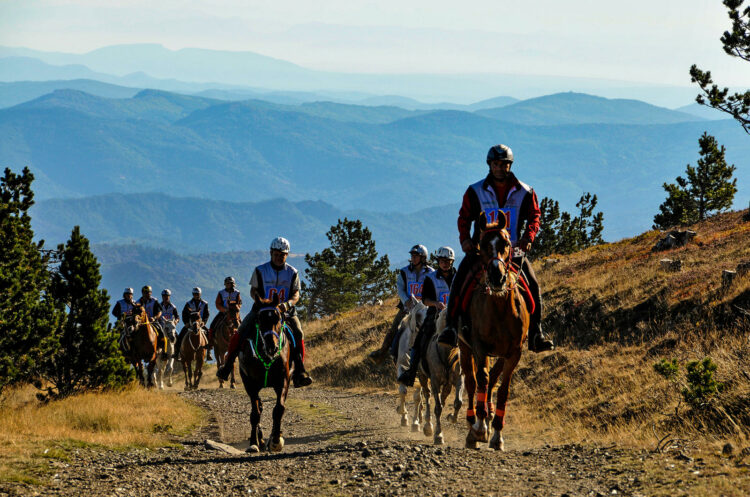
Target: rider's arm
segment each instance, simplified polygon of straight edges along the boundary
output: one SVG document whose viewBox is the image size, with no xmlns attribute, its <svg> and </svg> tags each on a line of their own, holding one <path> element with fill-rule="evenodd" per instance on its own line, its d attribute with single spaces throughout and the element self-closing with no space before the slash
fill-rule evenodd
<svg viewBox="0 0 750 497">
<path fill-rule="evenodd" d="M 237 292 L 237 297 L 236 302 L 238 309 L 241 308 L 242 304 L 242 300 L 241 297 L 240 292 Z"/>
<path fill-rule="evenodd" d="M 203 306 L 203 316 L 201 316 L 201 319 L 205 322 L 203 323 L 208 323 L 208 319 L 210 314 L 209 307 L 207 304 L 207 303 L 205 303 L 206 305 Z"/>
<path fill-rule="evenodd" d="M 398 295 L 402 305 L 405 305 L 408 300 L 410 299 L 410 295 L 407 291 L 406 286 L 406 278 L 404 272 L 400 271 L 397 277 L 397 287 Z"/>
<path fill-rule="evenodd" d="M 257 267 L 252 276 L 250 283 L 251 289 L 250 293 L 251 297 L 255 302 L 259 302 L 264 296 L 264 291 L 263 286 L 262 279 L 259 274 Z"/>
<path fill-rule="evenodd" d="M 163 310 L 163 308 L 159 302 L 157 301 L 154 305 L 153 310 L 154 314 L 153 319 L 154 321 L 160 318 L 162 314 Z"/>
<path fill-rule="evenodd" d="M 466 191 L 463 197 L 462 205 L 459 212 L 457 223 L 459 234 L 459 239 L 463 250 L 466 252 L 468 247 L 474 243 L 471 240 L 471 231 L 472 225 L 479 214 L 479 202 L 473 189 L 470 186 Z"/>
<path fill-rule="evenodd" d="M 215 301 L 215 305 L 218 311 L 221 312 L 226 312 L 227 309 L 223 306 L 223 300 L 221 296 L 221 293 L 218 293 Z"/>
<path fill-rule="evenodd" d="M 173 305 L 175 304 L 169 304 L 171 305 L 173 309 L 173 314 L 172 312 L 174 323 L 175 321 L 175 325 L 180 322 L 180 318 L 177 312 L 177 310 L 176 306 Z"/>
<path fill-rule="evenodd" d="M 300 281 L 298 276 L 296 273 L 290 286 L 290 295 L 286 302 L 287 303 L 283 303 L 284 311 L 288 310 L 296 305 L 299 300 L 300 296 Z"/>
<path fill-rule="evenodd" d="M 532 244 L 540 228 L 541 212 L 538 202 L 537 196 L 534 190 L 533 190 L 523 198 L 521 208 L 521 212 L 526 223 L 526 227 L 522 237 Z"/>
<path fill-rule="evenodd" d="M 121 315 L 121 311 L 119 303 L 116 303 L 112 310 L 112 315 L 117 319 L 119 319 Z"/>
<path fill-rule="evenodd" d="M 182 313 L 182 319 L 186 324 L 189 320 L 190 309 L 188 303 L 186 303 L 183 308 Z"/>
<path fill-rule="evenodd" d="M 424 281 L 422 293 L 422 300 L 423 304 L 429 307 L 433 307 L 437 308 L 438 301 L 434 285 L 431 278 L 426 277 Z"/>
</svg>

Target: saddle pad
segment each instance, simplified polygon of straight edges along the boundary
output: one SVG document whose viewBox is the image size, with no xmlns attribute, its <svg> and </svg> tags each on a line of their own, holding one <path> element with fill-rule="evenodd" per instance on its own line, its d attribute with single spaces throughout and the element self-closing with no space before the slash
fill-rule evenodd
<svg viewBox="0 0 750 497">
<path fill-rule="evenodd" d="M 461 312 L 466 313 L 470 304 L 472 295 L 482 275 L 483 271 L 478 272 L 473 272 L 471 276 L 464 285 L 463 298 L 460 303 Z M 518 280 L 521 284 L 521 293 L 525 301 L 530 314 L 533 314 L 535 310 L 535 303 L 525 276 L 522 272 L 519 273 L 518 269 L 512 265 L 511 270 L 518 275 Z"/>
</svg>

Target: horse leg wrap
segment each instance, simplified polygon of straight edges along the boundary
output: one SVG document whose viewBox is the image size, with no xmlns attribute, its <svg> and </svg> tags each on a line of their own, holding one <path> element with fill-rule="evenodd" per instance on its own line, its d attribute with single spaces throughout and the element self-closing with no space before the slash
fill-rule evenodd
<svg viewBox="0 0 750 497">
<path fill-rule="evenodd" d="M 477 414 L 481 417 L 486 417 L 487 413 L 486 405 L 487 397 L 487 392 L 480 392 L 476 394 L 477 403 L 476 401 L 476 408 Z"/>
<path fill-rule="evenodd" d="M 500 430 L 504 427 L 505 421 L 505 412 L 504 410 L 500 410 L 496 412 L 496 413 L 492 423 L 493 428 Z"/>
<path fill-rule="evenodd" d="M 466 414 L 466 418 L 468 422 L 468 423 L 473 425 L 476 421 L 475 414 L 475 410 L 473 409 L 467 409 Z"/>
</svg>

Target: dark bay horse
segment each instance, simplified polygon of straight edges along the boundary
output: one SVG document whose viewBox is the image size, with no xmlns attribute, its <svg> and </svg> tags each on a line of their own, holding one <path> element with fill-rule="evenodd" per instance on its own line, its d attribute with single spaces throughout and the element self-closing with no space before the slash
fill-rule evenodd
<svg viewBox="0 0 750 497">
<path fill-rule="evenodd" d="M 158 347 L 158 335 L 151 323 L 145 309 L 141 306 L 136 306 L 131 314 L 124 317 L 124 336 L 121 342 L 124 358 L 133 365 L 140 383 L 150 388 L 155 384 L 155 369 Z M 143 377 L 143 362 L 147 363 L 146 371 L 148 378 L 146 382 Z"/>
<path fill-rule="evenodd" d="M 218 369 L 224 364 L 224 357 L 229 347 L 229 343 L 233 335 L 237 332 L 240 325 L 240 308 L 236 301 L 229 301 L 227 311 L 224 317 L 217 326 L 214 332 L 214 349 Z M 230 375 L 230 388 L 234 389 L 236 384 L 234 370 L 233 368 Z M 219 388 L 223 388 L 224 381 L 219 377 Z"/>
<path fill-rule="evenodd" d="M 260 390 L 267 387 L 273 388 L 277 397 L 273 412 L 273 423 L 271 435 L 267 442 L 267 449 L 273 452 L 282 451 L 285 442 L 281 434 L 281 421 L 285 411 L 285 404 L 290 382 L 290 364 L 292 346 L 290 342 L 292 334 L 286 332 L 281 312 L 277 308 L 279 301 L 278 294 L 269 300 L 259 300 L 262 306 L 257 312 L 254 324 L 246 317 L 241 326 L 255 326 L 255 330 L 242 333 L 249 338 L 240 344 L 239 361 L 240 374 L 246 391 L 251 400 L 252 408 L 250 417 L 251 425 L 250 447 L 247 452 L 259 452 L 263 447 L 262 433 L 259 425 L 262 411 L 262 404 L 259 394 Z"/>
<path fill-rule="evenodd" d="M 183 370 L 185 375 L 185 390 L 197 390 L 202 374 L 202 367 L 205 361 L 207 345 L 207 338 L 204 331 L 204 324 L 198 312 L 191 312 L 189 316 L 189 320 L 186 325 L 188 331 L 182 340 L 180 354 L 181 354 Z M 195 362 L 195 369 L 193 369 L 193 362 Z"/>
<path fill-rule="evenodd" d="M 476 448 L 478 442 L 488 442 L 488 417 L 492 417 L 494 408 L 488 397 L 502 372 L 502 381 L 497 393 L 496 409 L 492 423 L 494 433 L 489 445 L 496 450 L 503 450 L 502 430 L 511 377 L 521 357 L 523 343 L 527 335 L 530 319 L 530 314 L 522 294 L 518 274 L 511 270 L 512 244 L 504 226 L 483 226 L 480 244 L 480 256 L 483 267 L 481 278 L 472 293 L 469 311 L 469 334 L 460 334 L 460 357 L 468 399 L 467 417 L 470 427 L 466 440 L 466 448 Z M 490 357 L 498 357 L 497 361 L 488 373 Z M 473 402 L 476 391 L 476 408 Z"/>
</svg>

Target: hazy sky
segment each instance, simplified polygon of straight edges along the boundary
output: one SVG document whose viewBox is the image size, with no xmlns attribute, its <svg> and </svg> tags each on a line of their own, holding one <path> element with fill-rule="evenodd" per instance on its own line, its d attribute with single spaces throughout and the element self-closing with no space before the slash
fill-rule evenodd
<svg viewBox="0 0 750 497">
<path fill-rule="evenodd" d="M 117 1 L 95 0 L 0 0 L 0 45 L 19 46 L 52 51 L 83 52 L 106 45 L 143 42 L 163 44 L 169 48 L 195 47 L 252 51 L 290 61 L 314 69 L 351 72 L 391 73 L 406 72 L 454 73 L 467 72 L 537 74 L 592 77 L 666 84 L 690 85 L 688 70 L 692 62 L 711 70 L 722 84 L 746 87 L 750 84 L 750 64 L 725 55 L 718 40 L 729 23 L 721 0 L 539 0 L 532 2 L 497 0 L 444 1 L 438 0 L 320 0 L 315 2 L 298 0 L 137 0 Z"/>
</svg>

